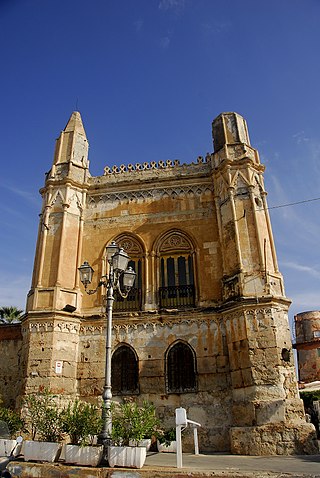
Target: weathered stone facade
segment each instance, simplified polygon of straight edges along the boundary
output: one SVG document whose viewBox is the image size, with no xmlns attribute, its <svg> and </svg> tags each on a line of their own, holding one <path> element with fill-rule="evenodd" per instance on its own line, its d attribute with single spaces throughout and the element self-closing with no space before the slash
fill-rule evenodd
<svg viewBox="0 0 320 478">
<path fill-rule="evenodd" d="M 43 385 L 66 396 L 93 400 L 100 396 L 104 382 L 105 354 L 105 308 L 103 287 L 94 295 L 86 295 L 79 281 L 78 267 L 86 259 L 95 269 L 93 289 L 107 272 L 105 246 L 114 239 L 130 254 L 138 273 L 136 295 L 128 306 L 115 303 L 113 327 L 113 348 L 115 352 L 125 345 L 138 364 L 138 384 L 132 397 L 140 402 L 145 398 L 154 402 L 161 417 L 168 426 L 174 425 L 174 408 L 184 406 L 191 418 L 201 423 L 200 448 L 206 450 L 250 454 L 275 454 L 306 453 L 315 451 L 313 427 L 305 422 L 303 407 L 298 395 L 287 314 L 290 302 L 285 296 L 282 277 L 278 269 L 263 180 L 264 167 L 260 162 L 258 153 L 250 144 L 245 120 L 237 113 L 223 113 L 213 121 L 214 152 L 192 164 L 181 164 L 177 161 L 155 162 L 106 168 L 103 176 L 93 177 L 89 174 L 88 143 L 79 112 L 74 112 L 57 142 L 53 165 L 41 192 L 43 200 L 32 285 L 27 302 L 27 315 L 22 325 L 24 373 L 24 393 L 33 392 Z M 173 362 L 179 369 L 172 368 L 170 353 L 180 344 L 188 361 L 184 371 L 178 362 Z M 189 388 L 173 390 L 177 373 L 189 380 Z M 56 366 L 62 362 L 62 373 Z"/>
<path fill-rule="evenodd" d="M 296 339 L 295 348 L 297 349 L 298 361 L 299 380 L 306 383 L 320 380 L 320 311 L 309 311 L 300 313 L 295 316 L 295 331 Z"/>
<path fill-rule="evenodd" d="M 22 359 L 22 343 L 21 324 L 2 324 L 0 327 L 0 345 L 1 349 L 0 372 L 0 395 L 4 406 L 14 408 L 17 404 L 15 399 L 21 395 L 24 375 L 23 370 L 24 361 Z"/>
</svg>

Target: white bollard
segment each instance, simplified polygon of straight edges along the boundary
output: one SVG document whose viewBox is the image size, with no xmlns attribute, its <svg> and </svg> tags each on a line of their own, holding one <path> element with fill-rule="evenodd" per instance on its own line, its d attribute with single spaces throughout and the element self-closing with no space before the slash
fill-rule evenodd
<svg viewBox="0 0 320 478">
<path fill-rule="evenodd" d="M 182 468 L 182 439 L 181 435 L 182 427 L 181 425 L 177 425 L 176 428 L 176 433 L 177 451 L 177 468 Z"/>
<path fill-rule="evenodd" d="M 198 439 L 198 435 L 197 428 L 195 425 L 193 429 L 194 437 L 194 441 L 195 455 L 199 455 L 199 450 Z"/>
</svg>

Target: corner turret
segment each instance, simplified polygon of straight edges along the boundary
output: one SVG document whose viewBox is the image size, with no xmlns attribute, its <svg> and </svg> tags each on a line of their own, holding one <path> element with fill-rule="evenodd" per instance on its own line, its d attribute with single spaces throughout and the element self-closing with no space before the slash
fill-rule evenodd
<svg viewBox="0 0 320 478">
<path fill-rule="evenodd" d="M 222 113 L 213 121 L 212 126 L 212 133 L 214 141 L 214 152 L 219 151 L 222 147 L 226 145 L 233 144 L 242 143 L 250 146 L 249 136 L 246 122 L 244 118 L 238 114 L 234 112 L 225 112 L 227 113 Z"/>
<path fill-rule="evenodd" d="M 66 126 L 56 141 L 52 170 L 47 175 L 47 180 L 52 181 L 59 180 L 66 178 L 70 179 L 77 183 L 85 183 L 89 174 L 89 169 L 88 153 L 89 145 L 83 125 L 80 113 L 76 111 L 72 113 L 72 114 Z"/>
<path fill-rule="evenodd" d="M 65 128 L 61 133 L 56 142 L 56 146 L 54 156 L 54 165 L 71 162 L 83 167 L 88 167 L 88 149 L 89 147 L 85 131 L 83 125 L 80 113 L 76 111 L 72 113 L 72 114 Z"/>
<path fill-rule="evenodd" d="M 86 199 L 89 173 L 88 166 L 88 143 L 81 117 L 80 112 L 73 112 L 66 126 L 60 135 L 56 142 L 53 165 L 51 171 L 47 173 L 45 185 L 40 191 L 43 198 L 42 210 L 40 216 L 40 223 L 33 278 L 31 290 L 28 297 L 27 308 L 28 312 L 42 310 L 51 311 L 64 310 L 66 304 L 78 309 L 81 297 L 77 276 L 77 269 L 81 247 L 83 212 Z"/>
</svg>

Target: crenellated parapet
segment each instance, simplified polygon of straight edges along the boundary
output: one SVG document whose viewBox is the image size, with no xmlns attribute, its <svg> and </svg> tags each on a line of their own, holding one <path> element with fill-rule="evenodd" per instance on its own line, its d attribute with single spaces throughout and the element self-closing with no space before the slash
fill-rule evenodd
<svg viewBox="0 0 320 478">
<path fill-rule="evenodd" d="M 180 160 L 177 159 L 173 160 L 167 159 L 169 160 L 161 160 L 157 162 L 155 161 L 139 163 L 129 163 L 128 165 L 122 164 L 119 166 L 115 165 L 111 167 L 107 166 L 104 169 L 104 175 L 106 176 L 116 174 L 126 173 L 130 173 L 135 171 L 158 170 L 162 170 L 176 168 L 187 165 L 183 164 L 181 166 Z M 208 152 L 205 157 L 201 156 L 198 157 L 196 163 L 192 162 L 191 165 L 207 163 L 211 161 L 211 156 Z"/>
</svg>

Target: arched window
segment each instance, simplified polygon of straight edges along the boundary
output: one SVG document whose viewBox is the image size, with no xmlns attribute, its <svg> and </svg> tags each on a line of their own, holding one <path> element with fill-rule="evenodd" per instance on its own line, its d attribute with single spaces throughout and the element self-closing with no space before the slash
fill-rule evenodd
<svg viewBox="0 0 320 478">
<path fill-rule="evenodd" d="M 124 234 L 115 238 L 115 240 L 119 246 L 127 252 L 131 259 L 127 267 L 131 266 L 136 273 L 136 276 L 134 285 L 130 291 L 127 298 L 122 298 L 120 294 L 115 290 L 114 311 L 121 311 L 142 310 L 142 289 L 143 279 L 142 281 L 144 255 L 142 247 L 136 238 L 132 237 L 128 234 Z M 122 277 L 120 283 L 122 287 Z"/>
<path fill-rule="evenodd" d="M 166 370 L 167 392 L 170 393 L 183 393 L 196 391 L 197 386 L 196 375 L 196 358 L 193 350 L 190 345 L 179 341 L 172 346 L 168 351 L 166 357 Z"/>
<path fill-rule="evenodd" d="M 187 307 L 194 307 L 195 303 L 194 271 L 193 258 L 194 249 L 190 240 L 186 235 L 179 231 L 170 231 L 162 240 L 159 247 L 160 263 L 160 281 L 159 296 L 160 308 L 168 308 L 176 307 L 180 308 Z"/>
<path fill-rule="evenodd" d="M 125 394 L 135 394 L 139 392 L 138 377 L 138 361 L 135 353 L 131 347 L 127 345 L 122 345 L 113 352 L 111 363 L 111 378 L 112 392 L 114 395 Z"/>
</svg>

